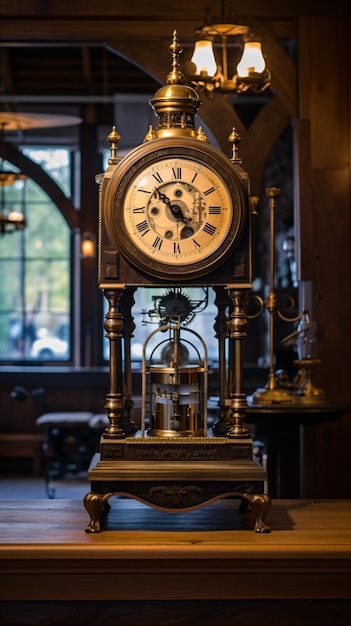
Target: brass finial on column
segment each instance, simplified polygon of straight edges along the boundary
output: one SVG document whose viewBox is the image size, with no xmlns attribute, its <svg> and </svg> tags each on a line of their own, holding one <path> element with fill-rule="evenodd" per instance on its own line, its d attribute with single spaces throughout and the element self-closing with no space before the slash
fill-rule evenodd
<svg viewBox="0 0 351 626">
<path fill-rule="evenodd" d="M 238 148 L 241 138 L 238 132 L 234 126 L 230 135 L 228 138 L 228 142 L 232 144 L 232 155 L 231 159 L 232 163 L 234 163 L 238 165 L 242 165 L 242 161 L 239 157 Z"/>
<path fill-rule="evenodd" d="M 108 160 L 108 164 L 110 165 L 114 165 L 118 163 L 121 159 L 117 156 L 118 146 L 119 141 L 120 143 L 121 137 L 117 131 L 115 124 L 112 128 L 112 130 L 109 134 L 107 138 L 111 145 L 110 150 L 111 148 L 111 155 L 109 159 Z"/>
<path fill-rule="evenodd" d="M 180 66 L 179 57 L 183 50 L 179 42 L 177 33 L 174 29 L 172 42 L 169 47 L 169 51 L 172 56 L 172 67 L 171 72 L 167 75 L 166 84 L 185 84 L 185 78 L 181 70 Z"/>
</svg>

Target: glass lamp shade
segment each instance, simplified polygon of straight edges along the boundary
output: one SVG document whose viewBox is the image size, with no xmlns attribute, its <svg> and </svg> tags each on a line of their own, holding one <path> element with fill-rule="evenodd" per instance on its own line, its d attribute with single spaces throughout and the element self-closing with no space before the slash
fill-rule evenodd
<svg viewBox="0 0 351 626">
<path fill-rule="evenodd" d="M 14 222 L 19 223 L 24 222 L 24 217 L 22 213 L 17 211 L 10 211 L 7 216 L 7 220 L 10 222 Z"/>
<path fill-rule="evenodd" d="M 242 57 L 237 67 L 237 72 L 239 76 L 243 78 L 248 77 L 252 73 L 262 73 L 265 68 L 265 63 L 262 51 L 260 42 L 254 42 L 250 41 L 245 43 Z"/>
<path fill-rule="evenodd" d="M 81 242 L 81 254 L 82 258 L 90 258 L 95 256 L 95 238 L 89 233 L 83 233 L 82 239 Z"/>
<path fill-rule="evenodd" d="M 194 52 L 191 60 L 196 66 L 196 74 L 204 74 L 209 76 L 213 76 L 216 74 L 217 68 L 216 60 L 215 59 L 212 45 L 212 41 L 208 39 L 200 40 L 195 42 Z"/>
</svg>

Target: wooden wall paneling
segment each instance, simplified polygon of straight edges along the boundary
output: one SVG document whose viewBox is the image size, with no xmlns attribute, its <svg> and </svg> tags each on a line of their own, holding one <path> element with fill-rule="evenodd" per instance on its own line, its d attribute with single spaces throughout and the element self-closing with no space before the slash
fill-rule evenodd
<svg viewBox="0 0 351 626">
<path fill-rule="evenodd" d="M 302 280 L 313 280 L 313 316 L 318 325 L 319 353 L 321 363 L 316 372 L 315 384 L 325 390 L 334 402 L 350 402 L 350 364 L 351 340 L 349 331 L 351 322 L 350 277 L 350 250 L 351 246 L 350 193 L 350 66 L 345 60 L 350 58 L 349 23 L 344 19 L 310 18 L 301 19 L 299 25 L 299 119 L 296 124 L 297 159 L 298 169 L 294 172 L 298 176 L 299 190 L 299 231 Z M 316 471 L 315 497 L 351 497 L 351 483 L 344 478 L 349 475 L 349 443 L 351 436 L 351 424 L 350 415 L 345 415 L 340 421 L 317 426 L 315 431 Z"/>
<path fill-rule="evenodd" d="M 311 243 L 313 240 L 313 222 L 312 199 L 311 170 L 310 156 L 311 152 L 310 141 L 310 119 L 296 119 L 294 123 L 294 226 L 295 226 L 297 273 L 298 280 L 309 281 L 313 280 L 314 274 L 314 259 L 311 253 Z"/>
<path fill-rule="evenodd" d="M 310 119 L 310 49 L 309 45 L 310 39 L 309 31 L 310 21 L 308 17 L 301 17 L 298 22 L 297 48 L 298 70 L 298 84 L 297 95 L 298 99 L 297 104 L 298 106 L 297 113 L 299 120 L 305 120 Z"/>
<path fill-rule="evenodd" d="M 1 422 L 0 433 L 8 433 L 35 432 L 35 407 L 31 397 L 28 398 L 22 401 L 17 401 L 10 396 L 14 386 L 7 386 L 1 385 L 0 400 L 0 410 Z"/>
<path fill-rule="evenodd" d="M 243 160 L 244 167 L 249 173 L 251 184 L 251 195 L 259 195 L 265 191 L 262 189 L 262 180 L 266 161 L 275 144 L 285 129 L 291 122 L 291 118 L 289 113 L 282 105 L 278 98 L 273 98 L 261 111 L 244 135 L 242 143 L 240 147 L 240 155 Z M 279 180 L 276 184 L 279 188 Z"/>
<path fill-rule="evenodd" d="M 350 291 L 349 287 L 350 259 L 350 226 L 349 170 L 347 166 L 348 150 L 350 140 L 346 116 L 347 106 L 347 94 L 345 89 L 340 90 L 338 83 L 340 79 L 336 55 L 331 54 L 334 65 L 326 64 L 321 66 L 319 50 L 332 47 L 335 38 L 340 39 L 335 47 L 346 55 L 347 41 L 344 20 L 332 20 L 332 32 L 328 35 L 328 21 L 312 17 L 307 25 L 306 20 L 300 23 L 302 33 L 299 58 L 303 63 L 299 67 L 300 92 L 306 95 L 300 99 L 301 112 L 310 119 L 299 120 L 297 124 L 298 180 L 300 188 L 299 199 L 300 219 L 299 224 L 301 268 L 301 280 L 313 280 L 314 298 L 313 312 L 320 329 L 320 346 L 323 362 L 318 373 L 320 380 L 329 386 L 331 396 L 336 395 L 335 400 L 340 399 L 340 376 L 327 372 L 330 367 L 345 358 L 345 342 L 343 336 L 345 325 L 350 319 Z M 338 98 L 329 95 L 329 90 L 335 87 Z M 317 92 L 323 94 L 326 89 L 325 98 L 316 96 Z M 343 366 L 349 371 L 347 360 Z M 348 395 L 347 385 L 343 394 Z M 340 144 L 337 138 L 342 135 Z M 326 72 L 325 77 L 320 67 Z"/>
<path fill-rule="evenodd" d="M 340 399 L 340 393 L 348 395 L 348 385 L 340 392 L 340 376 L 329 370 L 337 363 L 349 373 L 350 367 L 347 357 L 348 339 L 345 335 L 346 326 L 351 320 L 351 308 L 349 280 L 350 272 L 350 256 L 348 252 L 351 244 L 348 153 L 350 138 L 347 117 L 347 92 L 344 87 L 340 89 L 340 75 L 338 71 L 338 56 L 329 50 L 334 47 L 345 59 L 347 48 L 347 30 L 343 20 L 322 21 L 318 18 L 310 18 L 310 73 L 311 77 L 310 102 L 311 137 L 311 165 L 310 180 L 312 187 L 311 203 L 312 215 L 312 228 L 309 253 L 306 245 L 306 257 L 313 266 L 314 296 L 314 314 L 320 329 L 320 346 L 323 363 L 319 373 L 320 379 L 329 385 L 331 395 L 335 395 Z M 321 64 L 320 52 L 328 40 L 328 53 L 333 60 L 333 65 L 328 61 Z M 301 205 L 301 221 L 309 207 Z M 335 90 L 336 96 L 329 93 Z M 328 32 L 328 24 L 332 27 Z"/>
<path fill-rule="evenodd" d="M 351 75 L 351 15 L 347 21 L 347 34 L 348 44 L 346 60 L 348 75 L 349 78 Z M 351 136 L 351 80 L 345 81 L 345 86 L 347 90 L 348 96 L 348 133 L 350 138 Z M 351 164 L 351 139 L 348 142 L 348 148 L 349 152 L 348 163 Z M 351 205 L 351 183 L 349 187 L 349 191 L 350 207 Z M 351 179 L 351 172 L 350 177 Z M 351 254 L 351 248 L 350 251 Z"/>
<path fill-rule="evenodd" d="M 258 34 L 262 40 L 262 44 L 267 64 L 272 76 L 272 89 L 281 102 L 283 107 L 289 112 L 291 118 L 295 118 L 297 109 L 296 92 L 296 70 L 294 61 L 275 38 L 271 35 L 270 26 L 262 22 L 255 22 L 252 25 L 254 32 Z M 291 37 L 296 36 L 295 30 L 292 26 L 290 34 Z"/>
<path fill-rule="evenodd" d="M 96 248 L 97 242 L 98 207 L 98 186 L 94 179 L 100 168 L 97 137 L 97 128 L 95 116 L 95 106 L 87 106 L 84 111 L 84 119 L 80 129 L 81 174 L 81 194 L 80 219 L 81 235 L 85 232 L 91 233 L 95 236 Z M 99 326 L 99 317 L 98 313 L 99 293 L 97 285 L 97 250 L 93 258 L 84 258 L 80 259 L 81 293 L 80 315 L 81 349 L 81 363 L 86 367 L 96 366 L 100 364 L 98 348 L 101 344 L 97 330 Z M 101 336 L 103 331 L 101 328 Z"/>
<path fill-rule="evenodd" d="M 316 17 L 310 19 L 310 60 L 311 64 L 310 85 L 312 167 L 316 169 L 335 168 L 346 168 L 348 164 L 348 149 L 349 143 L 348 130 L 348 111 L 347 90 L 346 86 L 349 82 L 347 63 L 347 38 L 348 24 L 347 20 L 336 18 L 325 19 Z"/>
</svg>

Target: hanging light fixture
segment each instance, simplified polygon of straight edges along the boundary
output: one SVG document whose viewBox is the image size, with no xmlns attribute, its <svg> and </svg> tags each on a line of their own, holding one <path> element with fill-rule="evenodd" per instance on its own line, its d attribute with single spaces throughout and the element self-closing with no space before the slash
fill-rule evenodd
<svg viewBox="0 0 351 626">
<path fill-rule="evenodd" d="M 226 16 L 225 1 L 221 1 L 221 18 L 212 24 L 212 16 L 207 16 L 205 25 L 196 31 L 197 39 L 191 61 L 185 64 L 184 71 L 190 83 L 200 92 L 206 91 L 211 96 L 215 91 L 228 95 L 237 95 L 250 89 L 256 93 L 264 91 L 270 84 L 271 75 L 266 66 L 260 42 L 255 38 L 248 25 L 239 21 L 232 13 Z M 242 50 L 242 55 L 237 67 L 232 70 L 234 74 L 229 74 L 228 61 L 228 41 L 230 37 L 234 46 L 239 46 Z M 218 38 L 220 41 L 221 59 L 218 64 L 213 50 Z"/>
<path fill-rule="evenodd" d="M 4 169 L 4 158 L 1 156 L 0 167 L 0 234 L 11 233 L 15 231 L 24 229 L 25 225 L 25 219 L 22 211 L 14 210 L 13 209 L 9 210 L 6 208 L 5 195 L 5 187 L 12 186 L 18 181 L 27 179 L 25 175 L 19 172 L 15 172 Z M 2 141 L 6 125 L 6 121 L 0 119 L 0 135 Z"/>
<path fill-rule="evenodd" d="M 24 112 L 0 111 L 0 140 L 3 141 L 4 137 L 7 132 L 21 132 L 26 130 L 33 129 L 56 127 L 76 125 L 82 122 L 81 118 L 73 116 L 30 113 Z M 19 172 L 8 171 L 4 169 L 4 160 L 1 156 L 0 165 L 0 234 L 10 233 L 19 230 L 23 230 L 27 224 L 22 210 L 8 210 L 5 205 L 5 187 L 14 185 L 17 181 L 26 179 L 25 175 Z M 23 183 L 21 205 L 24 206 L 24 185 Z"/>
<path fill-rule="evenodd" d="M 25 218 L 22 210 L 17 210 L 13 209 L 9 210 L 6 209 L 5 192 L 5 187 L 14 185 L 17 181 L 26 179 L 25 175 L 21 173 L 4 170 L 1 163 L 0 176 L 0 234 L 11 233 L 18 230 L 23 230 L 26 225 Z"/>
</svg>

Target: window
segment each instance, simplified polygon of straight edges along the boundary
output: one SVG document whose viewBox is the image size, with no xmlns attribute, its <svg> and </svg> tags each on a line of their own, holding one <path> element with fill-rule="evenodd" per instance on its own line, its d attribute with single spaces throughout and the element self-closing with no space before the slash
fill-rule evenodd
<svg viewBox="0 0 351 626">
<path fill-rule="evenodd" d="M 218 362 L 218 341 L 215 335 L 214 325 L 216 316 L 218 312 L 214 303 L 215 294 L 212 288 L 203 288 L 185 287 L 182 291 L 182 297 L 185 303 L 190 302 L 189 314 L 184 325 L 200 334 L 205 341 L 208 352 L 209 363 Z M 140 367 L 142 358 L 143 346 L 148 337 L 160 324 L 160 320 L 158 308 L 160 302 L 168 293 L 172 292 L 172 288 L 158 288 L 140 288 L 136 290 L 133 297 L 135 303 L 132 310 L 135 326 L 131 348 L 131 358 L 134 367 Z M 105 337 L 104 344 L 104 359 L 109 359 L 109 342 Z M 108 300 L 104 297 L 104 311 L 106 315 L 108 307 Z M 191 312 L 192 307 L 195 313 L 194 317 Z"/>
<path fill-rule="evenodd" d="M 3 198 L 7 208 L 20 204 L 26 220 L 25 230 L 2 235 L 0 239 L 0 260 L 1 268 L 0 295 L 0 361 L 31 363 L 44 360 L 67 361 L 71 358 L 70 340 L 71 316 L 71 232 L 60 211 L 42 189 L 32 180 L 28 178 L 7 188 Z M 63 190 L 66 195 L 71 196 L 70 183 L 70 153 L 68 149 L 42 148 L 25 148 L 24 154 L 41 165 Z M 12 165 L 5 164 L 5 169 L 15 170 Z"/>
</svg>

